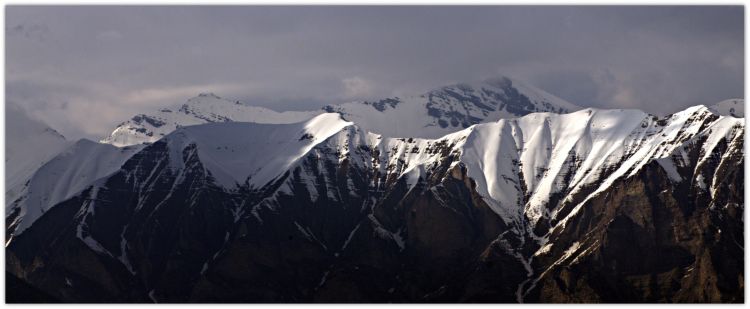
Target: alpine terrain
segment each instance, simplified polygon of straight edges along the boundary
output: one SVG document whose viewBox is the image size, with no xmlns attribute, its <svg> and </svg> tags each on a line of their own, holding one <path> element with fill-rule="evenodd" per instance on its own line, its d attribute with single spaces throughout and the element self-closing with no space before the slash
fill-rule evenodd
<svg viewBox="0 0 750 309">
<path fill-rule="evenodd" d="M 318 111 L 278 112 L 202 94 L 179 107 L 136 116 L 120 125 L 100 143 L 82 140 L 48 148 L 53 157 L 28 163 L 46 162 L 25 176 L 20 193 L 6 194 L 6 278 L 61 302 L 576 302 L 744 302 L 744 117 L 744 100 L 729 100 L 710 107 L 694 106 L 665 117 L 634 110 L 582 108 L 515 80 L 500 78 L 478 83 L 443 87 L 418 96 L 329 105 Z"/>
<path fill-rule="evenodd" d="M 407 137 L 438 138 L 474 124 L 521 116 L 534 112 L 567 113 L 581 108 L 534 87 L 507 77 L 500 77 L 473 84 L 465 83 L 439 88 L 422 95 L 403 98 L 387 98 L 375 101 L 362 101 L 324 106 L 321 110 L 277 112 L 263 107 L 245 105 L 238 101 L 223 99 L 212 93 L 202 93 L 177 108 L 164 108 L 152 113 L 137 115 L 117 126 L 111 134 L 100 142 L 121 146 L 155 142 L 167 134 L 182 126 L 216 122 L 238 121 L 247 122 L 281 124 L 300 122 L 324 112 L 336 112 L 371 132 L 397 137 Z"/>
</svg>

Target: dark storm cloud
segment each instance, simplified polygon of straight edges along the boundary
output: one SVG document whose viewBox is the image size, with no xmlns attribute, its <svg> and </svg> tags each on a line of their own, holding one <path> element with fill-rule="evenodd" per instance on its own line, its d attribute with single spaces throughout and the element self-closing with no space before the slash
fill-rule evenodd
<svg viewBox="0 0 750 309">
<path fill-rule="evenodd" d="M 706 7 L 636 6 L 632 7 L 246 7 L 9 7 L 6 11 L 6 96 L 69 136 L 100 137 L 129 115 L 165 105 L 177 104 L 201 92 L 213 91 L 219 95 L 277 109 L 307 109 L 348 100 L 417 93 L 448 83 L 506 75 L 529 82 L 579 105 L 612 108 L 637 108 L 664 115 L 694 104 L 709 104 L 731 97 L 743 97 L 744 39 L 743 10 L 742 6 Z"/>
</svg>

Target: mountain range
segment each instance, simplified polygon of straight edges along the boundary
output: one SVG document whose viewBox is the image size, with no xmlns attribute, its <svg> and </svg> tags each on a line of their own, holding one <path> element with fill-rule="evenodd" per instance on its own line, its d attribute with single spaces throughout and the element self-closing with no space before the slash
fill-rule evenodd
<svg viewBox="0 0 750 309">
<path fill-rule="evenodd" d="M 521 82 L 503 77 L 475 83 L 465 83 L 441 87 L 421 95 L 402 98 L 395 97 L 372 101 L 359 101 L 325 106 L 318 110 L 277 112 L 263 107 L 245 105 L 240 102 L 224 99 L 212 93 L 203 93 L 189 100 L 178 108 L 164 108 L 149 114 L 139 114 L 117 126 L 111 134 L 100 142 L 121 146 L 154 142 L 181 126 L 230 121 L 281 124 L 300 122 L 324 112 L 334 112 L 370 131 L 392 137 L 437 138 L 475 124 L 522 116 L 534 112 L 568 113 L 582 108 Z"/>
<path fill-rule="evenodd" d="M 744 117 L 744 100 L 734 98 L 709 107 L 695 106 L 662 118 L 637 110 L 581 108 L 538 89 L 505 77 L 477 83 L 446 86 L 418 96 L 328 105 L 317 111 L 276 112 L 204 93 L 182 105 L 132 117 L 99 143 L 83 140 L 71 143 L 47 130 L 24 130 L 36 138 L 24 138 L 13 143 L 38 140 L 51 146 L 37 158 L 7 155 L 6 166 L 29 159 L 25 173 L 6 174 L 6 205 L 6 273 L 63 302 L 744 302 L 744 235 Z"/>
</svg>

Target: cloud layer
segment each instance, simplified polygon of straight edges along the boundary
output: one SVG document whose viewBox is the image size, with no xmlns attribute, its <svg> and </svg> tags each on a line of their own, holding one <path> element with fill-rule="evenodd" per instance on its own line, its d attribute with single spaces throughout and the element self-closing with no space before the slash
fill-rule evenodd
<svg viewBox="0 0 750 309">
<path fill-rule="evenodd" d="M 279 110 L 316 108 L 323 104 L 395 95 L 416 94 L 444 84 L 507 75 L 527 81 L 579 105 L 609 108 L 637 108 L 664 115 L 694 104 L 710 104 L 727 98 L 744 97 L 744 15 L 742 6 L 686 7 L 655 6 L 603 7 L 550 6 L 418 7 L 257 7 L 136 7 L 81 7 L 8 6 L 6 10 L 6 99 L 17 103 L 70 138 L 98 138 L 135 113 L 182 102 L 201 92 L 215 92 L 219 95 Z"/>
</svg>

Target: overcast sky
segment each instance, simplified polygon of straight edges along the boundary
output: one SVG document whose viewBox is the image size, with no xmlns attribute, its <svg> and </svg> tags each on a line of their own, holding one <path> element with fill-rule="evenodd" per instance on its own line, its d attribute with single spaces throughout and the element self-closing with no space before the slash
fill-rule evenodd
<svg viewBox="0 0 750 309">
<path fill-rule="evenodd" d="M 744 97 L 744 15 L 742 6 L 702 7 L 639 6 L 631 7 L 507 7 L 242 7 L 30 7 L 8 6 L 6 12 L 6 100 L 18 104 L 71 139 L 83 137 L 97 139 L 134 114 L 181 103 L 203 91 L 279 110 L 318 108 L 324 104 L 396 95 L 416 94 L 447 84 L 504 75 L 529 82 L 578 105 L 609 108 L 638 108 L 655 114 L 668 114 L 691 105 L 714 103 L 724 99 Z"/>
</svg>

